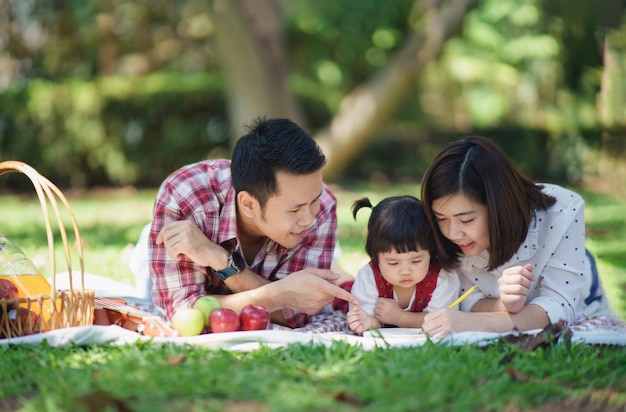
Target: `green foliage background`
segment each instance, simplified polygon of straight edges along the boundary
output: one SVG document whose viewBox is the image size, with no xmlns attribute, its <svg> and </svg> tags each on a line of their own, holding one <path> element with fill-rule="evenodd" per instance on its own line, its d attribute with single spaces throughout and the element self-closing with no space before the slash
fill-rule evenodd
<svg viewBox="0 0 626 412">
<path fill-rule="evenodd" d="M 213 46 L 212 3 L 192 0 L 137 2 L 131 0 L 82 2 L 65 0 L 53 3 L 34 1 L 22 7 L 7 7 L 7 18 L 0 21 L 0 31 L 8 41 L 0 51 L 5 67 L 17 67 L 13 76 L 0 81 L 0 159 L 23 159 L 62 186 L 80 187 L 137 185 L 155 186 L 176 167 L 195 160 L 229 155 L 225 84 L 220 73 L 219 56 Z M 602 50 L 604 34 L 621 13 L 606 13 L 605 4 L 597 7 L 583 0 L 482 0 L 466 17 L 462 33 L 448 42 L 438 60 L 429 64 L 416 82 L 413 96 L 378 134 L 372 146 L 348 168 L 345 178 L 385 178 L 393 181 L 416 180 L 435 153 L 450 140 L 469 134 L 483 134 L 498 140 L 526 171 L 540 179 L 579 183 L 584 176 L 593 176 L 602 133 L 596 105 L 602 76 Z M 295 0 L 285 3 L 286 50 L 289 66 L 289 86 L 301 102 L 312 134 L 330 122 L 343 97 L 384 68 L 412 30 L 422 30 L 426 18 L 420 1 L 398 0 L 391 3 L 376 1 Z M 104 23 L 108 17 L 115 23 L 115 73 L 103 74 L 102 54 L 106 43 Z M 7 186 L 20 186 L 11 178 Z"/>
<path fill-rule="evenodd" d="M 227 143 L 213 130 L 223 127 L 224 94 L 221 81 L 217 75 L 199 73 L 191 75 L 159 73 L 139 79 L 113 78 L 85 81 L 71 79 L 60 82 L 34 80 L 25 88 L 11 90 L 0 95 L 0 105 L 3 109 L 4 129 L 0 150 L 3 159 L 21 160 L 33 165 L 51 180 L 75 187 L 91 187 L 99 185 L 155 185 L 169 172 L 185 163 L 199 160 L 214 150 L 228 151 Z"/>
</svg>

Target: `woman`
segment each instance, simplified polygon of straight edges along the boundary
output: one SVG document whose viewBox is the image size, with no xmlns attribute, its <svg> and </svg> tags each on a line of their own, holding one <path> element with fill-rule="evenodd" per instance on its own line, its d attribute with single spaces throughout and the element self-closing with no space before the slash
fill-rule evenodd
<svg viewBox="0 0 626 412">
<path fill-rule="evenodd" d="M 461 311 L 442 309 L 426 315 L 423 327 L 430 335 L 447 332 L 474 331 L 506 332 L 514 329 L 523 330 L 539 329 L 562 319 L 570 323 L 584 316 L 608 311 L 592 257 L 585 250 L 584 201 L 578 194 L 556 185 L 534 183 L 519 173 L 499 147 L 489 140 L 481 137 L 468 137 L 450 145 L 437 156 L 423 177 L 421 193 L 428 219 L 434 232 L 439 261 L 444 269 L 458 271 L 462 292 L 477 284 L 477 289 L 460 305 Z"/>
</svg>

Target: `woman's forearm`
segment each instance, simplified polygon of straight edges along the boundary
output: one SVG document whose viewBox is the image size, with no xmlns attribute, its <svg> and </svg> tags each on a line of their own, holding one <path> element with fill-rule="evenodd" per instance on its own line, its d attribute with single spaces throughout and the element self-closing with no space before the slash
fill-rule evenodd
<svg viewBox="0 0 626 412">
<path fill-rule="evenodd" d="M 506 311 L 506 310 L 500 299 L 494 298 L 489 298 L 487 299 L 482 299 L 472 306 L 471 312 L 497 312 Z"/>
</svg>

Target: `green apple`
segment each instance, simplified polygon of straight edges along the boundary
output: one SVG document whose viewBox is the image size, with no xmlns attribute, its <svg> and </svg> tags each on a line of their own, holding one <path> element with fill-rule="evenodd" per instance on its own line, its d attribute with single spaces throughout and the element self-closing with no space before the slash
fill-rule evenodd
<svg viewBox="0 0 626 412">
<path fill-rule="evenodd" d="M 203 313 L 204 322 L 204 326 L 209 326 L 209 318 L 211 313 L 214 309 L 222 307 L 221 302 L 216 298 L 212 296 L 207 296 L 200 297 L 194 304 L 193 308 L 199 310 Z"/>
<path fill-rule="evenodd" d="M 182 308 L 177 310 L 171 318 L 172 326 L 183 336 L 195 336 L 200 334 L 204 328 L 204 315 L 199 309 Z"/>
</svg>

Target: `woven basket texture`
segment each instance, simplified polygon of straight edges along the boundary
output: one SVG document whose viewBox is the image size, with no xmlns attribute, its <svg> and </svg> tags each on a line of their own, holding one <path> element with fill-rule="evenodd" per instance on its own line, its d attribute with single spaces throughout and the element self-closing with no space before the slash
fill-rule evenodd
<svg viewBox="0 0 626 412">
<path fill-rule="evenodd" d="M 11 160 L 0 162 L 0 175 L 13 172 L 24 174 L 30 179 L 39 199 L 45 223 L 51 274 L 50 292 L 8 299 L 0 299 L 0 339 L 9 339 L 52 330 L 93 324 L 95 299 L 93 290 L 74 289 L 70 280 L 70 290 L 56 290 L 56 274 L 55 239 L 61 238 L 67 269 L 72 277 L 78 272 L 84 279 L 84 264 L 82 242 L 79 229 L 73 212 L 65 196 L 55 185 L 29 165 L 21 161 Z M 64 216 L 71 221 L 75 241 L 70 243 L 63 220 Z M 78 259 L 79 269 L 73 271 L 72 264 L 74 259 Z M 83 279 L 79 284 L 84 285 Z"/>
</svg>

